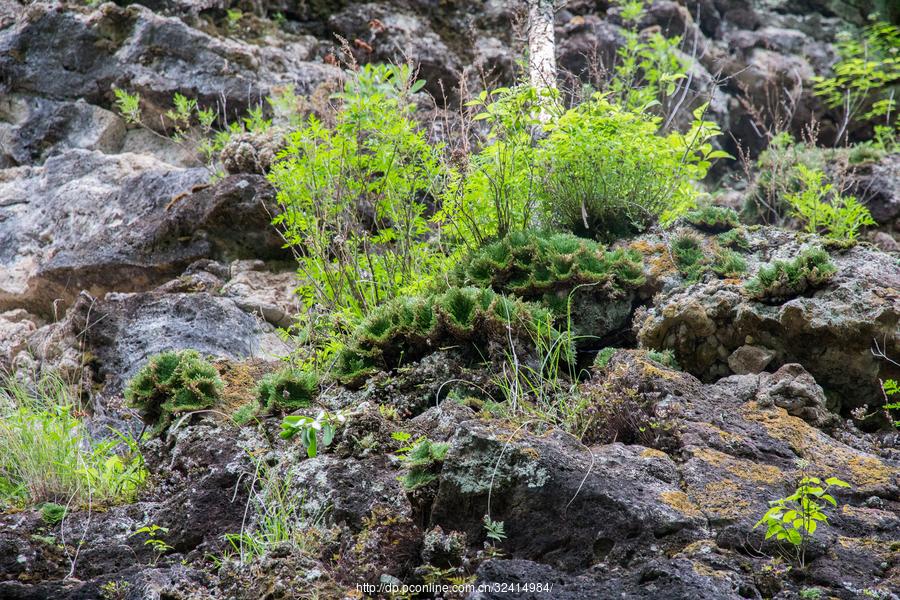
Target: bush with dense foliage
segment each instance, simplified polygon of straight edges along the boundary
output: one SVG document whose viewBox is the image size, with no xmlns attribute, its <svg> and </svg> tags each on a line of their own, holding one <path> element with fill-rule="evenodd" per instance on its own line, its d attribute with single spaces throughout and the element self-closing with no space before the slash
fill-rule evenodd
<svg viewBox="0 0 900 600">
<path fill-rule="evenodd" d="M 429 203 L 441 193 L 446 175 L 441 163 L 440 146 L 430 144 L 412 117 L 411 96 L 422 84 L 412 81 L 408 67 L 367 66 L 348 78 L 332 125 L 310 116 L 305 125 L 288 136 L 285 148 L 268 176 L 275 187 L 282 212 L 273 220 L 297 254 L 300 284 L 298 290 L 307 307 L 319 304 L 336 314 L 346 328 L 380 304 L 402 294 L 416 292 L 442 270 L 445 256 L 433 239 L 428 217 Z"/>
<path fill-rule="evenodd" d="M 569 297 L 577 290 L 598 300 L 623 297 L 631 290 L 643 284 L 642 257 L 638 251 L 625 249 L 607 250 L 599 243 L 569 234 L 528 230 L 512 233 L 498 241 L 484 246 L 458 265 L 451 278 L 454 284 L 493 288 L 496 292 L 514 295 L 525 300 L 537 301 L 550 308 L 556 316 L 567 317 Z"/>
<path fill-rule="evenodd" d="M 809 248 L 802 251 L 800 255 L 790 261 L 777 260 L 770 264 L 761 267 L 755 277 L 745 284 L 744 288 L 750 297 L 761 301 L 779 303 L 827 283 L 836 272 L 836 267 L 831 261 L 827 252 L 819 248 Z"/>
<path fill-rule="evenodd" d="M 697 109 L 691 130 L 683 134 L 675 132 L 659 136 L 660 118 L 622 108 L 609 102 L 603 95 L 597 94 L 591 99 L 571 109 L 547 125 L 548 134 L 538 145 L 539 195 L 547 222 L 558 229 L 601 240 L 609 240 L 642 231 L 657 221 L 670 222 L 693 207 L 699 194 L 696 183 L 705 176 L 712 160 L 728 155 L 713 148 L 710 142 L 720 131 L 715 123 L 702 120 L 704 107 Z"/>
<path fill-rule="evenodd" d="M 866 26 L 861 35 L 855 32 L 842 32 L 837 43 L 838 60 L 833 67 L 833 77 L 816 77 L 814 89 L 830 108 L 841 109 L 844 117 L 838 132 L 838 143 L 842 140 L 849 123 L 858 117 L 864 119 L 885 120 L 879 133 L 893 141 L 896 137 L 896 99 L 897 85 L 900 80 L 900 57 L 897 50 L 900 46 L 900 29 L 890 23 L 879 21 Z"/>
<path fill-rule="evenodd" d="M 822 171 L 812 170 L 801 164 L 797 167 L 802 183 L 801 192 L 787 194 L 786 199 L 791 211 L 791 216 L 798 219 L 805 231 L 812 233 L 822 233 L 833 239 L 851 242 L 857 239 L 860 227 L 876 224 L 868 209 L 851 196 L 845 196 L 837 191 L 831 183 L 822 183 L 825 176 Z"/>
<path fill-rule="evenodd" d="M 497 342 L 507 348 L 511 339 L 529 344 L 534 336 L 543 331 L 553 331 L 551 314 L 540 306 L 498 294 L 489 289 L 451 287 L 444 292 L 420 296 L 397 298 L 379 307 L 363 321 L 349 339 L 337 362 L 336 371 L 339 377 L 348 382 L 353 382 L 376 370 L 391 370 L 405 363 L 412 362 L 441 347 L 456 346 L 473 350 L 485 357 L 490 356 L 490 342 Z"/>
<path fill-rule="evenodd" d="M 125 397 L 129 405 L 139 410 L 144 421 L 150 424 L 155 424 L 161 429 L 166 428 L 174 415 L 210 408 L 215 404 L 223 387 L 223 383 L 216 368 L 201 357 L 196 350 L 181 350 L 164 352 L 153 356 L 148 361 L 128 383 L 125 390 Z"/>
</svg>

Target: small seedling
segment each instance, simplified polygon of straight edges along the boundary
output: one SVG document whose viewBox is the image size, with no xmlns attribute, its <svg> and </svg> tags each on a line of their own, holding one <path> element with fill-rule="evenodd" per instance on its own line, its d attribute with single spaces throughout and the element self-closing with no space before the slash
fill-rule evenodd
<svg viewBox="0 0 900 600">
<path fill-rule="evenodd" d="M 792 548 L 794 557 L 801 568 L 805 568 L 805 552 L 811 539 L 818 527 L 819 523 L 827 524 L 827 516 L 823 511 L 827 503 L 837 508 L 837 501 L 828 492 L 831 487 L 850 488 L 849 484 L 835 477 L 825 479 L 824 484 L 820 478 L 803 475 L 794 493 L 786 497 L 770 502 L 771 507 L 756 524 L 754 529 L 764 524 L 767 528 L 765 539 L 774 538 L 780 542 L 787 542 Z"/>
<path fill-rule="evenodd" d="M 488 539 L 493 541 L 499 543 L 506 539 L 505 529 L 503 521 L 495 521 L 491 519 L 489 515 L 485 514 L 483 518 L 483 525 Z"/>
<path fill-rule="evenodd" d="M 150 546 L 154 553 L 154 558 L 151 562 L 151 566 L 155 566 L 163 555 L 174 548 L 158 536 L 169 532 L 168 528 L 163 527 L 153 524 L 141 527 L 132 534 L 132 537 L 141 534 L 147 534 L 148 539 L 144 541 L 144 546 Z"/>
<path fill-rule="evenodd" d="M 347 418 L 342 412 L 331 413 L 323 410 L 314 418 L 303 415 L 292 415 L 284 418 L 282 425 L 281 438 L 288 439 L 299 433 L 301 443 L 306 447 L 308 456 L 313 459 L 317 454 L 319 445 L 326 447 L 332 443 L 337 428 L 345 423 Z"/>
</svg>

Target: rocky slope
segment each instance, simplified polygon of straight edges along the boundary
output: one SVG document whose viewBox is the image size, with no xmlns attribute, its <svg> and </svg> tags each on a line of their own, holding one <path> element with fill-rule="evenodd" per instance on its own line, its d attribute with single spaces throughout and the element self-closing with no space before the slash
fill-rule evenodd
<svg viewBox="0 0 900 600">
<path fill-rule="evenodd" d="M 136 503 L 73 514 L 51 527 L 33 509 L 0 514 L 0 598 L 361 598 L 358 584 L 444 582 L 461 573 L 483 588 L 458 598 L 797 598 L 803 588 L 820 588 L 822 597 L 900 599 L 900 439 L 882 422 L 854 420 L 854 409 L 873 410 L 882 403 L 878 379 L 899 378 L 896 366 L 871 354 L 873 339 L 888 356 L 900 357 L 900 258 L 867 244 L 830 251 L 838 272 L 826 286 L 770 304 L 746 298 L 739 279 L 684 280 L 666 248 L 671 232 L 654 231 L 623 243 L 642 252 L 647 279 L 608 345 L 627 346 L 576 386 L 586 416 L 618 406 L 615 431 L 587 429 L 583 442 L 551 426 L 493 418 L 467 396 L 490 377 L 446 349 L 396 373 L 378 375 L 355 390 L 332 386 L 320 401 L 352 412 L 331 448 L 310 459 L 296 443 L 279 440 L 276 417 L 238 427 L 218 414 L 199 415 L 144 445 L 151 482 Z M 291 256 L 269 222 L 277 206 L 256 161 L 232 160 L 231 174 L 217 181 L 185 148 L 126 122 L 114 111 L 114 86 L 142 94 L 147 123 L 157 123 L 176 92 L 217 104 L 233 119 L 287 83 L 312 96 L 338 75 L 339 34 L 360 61 L 414 60 L 441 110 L 455 101 L 452 82 L 462 77 L 470 87 L 511 79 L 520 42 L 513 26 L 522 12 L 506 2 L 297 2 L 290 0 L 154 0 L 101 4 L 0 0 L 0 365 L 8 369 L 55 369 L 92 390 L 91 425 L 141 430 L 122 398 L 124 384 L 152 353 L 191 347 L 217 358 L 229 402 L 240 404 L 289 347 L 276 331 L 298 311 Z M 839 118 L 810 94 L 810 78 L 834 61 L 834 33 L 851 14 L 826 2 L 656 1 L 642 24 L 697 41 L 688 106 L 709 100 L 727 150 L 736 139 L 756 153 L 766 145 L 753 120 L 776 89 L 797 97 L 788 127 L 797 133 L 814 117 L 827 144 Z M 229 545 L 222 536 L 242 532 L 260 460 L 290 476 L 289 494 L 316 520 L 314 552 L 287 545 L 250 564 L 216 560 Z M 807 552 L 807 569 L 790 568 L 754 525 L 773 499 L 790 494 L 800 471 L 797 463 L 850 484 Z M 573 1 L 557 14 L 558 60 L 570 81 L 591 79 L 588 57 L 609 56 L 621 41 L 619 10 L 603 2 Z M 397 430 L 449 444 L 433 482 L 411 492 L 403 488 Z M 763 226 L 745 231 L 747 275 L 820 239 Z M 888 233 L 899 216 L 896 155 L 865 173 L 873 212 Z M 169 549 L 161 557 L 131 533 L 147 522 L 166 527 Z M 505 540 L 486 546 L 485 515 L 505 524 Z M 646 350 L 671 350 L 683 371 L 661 365 Z M 528 583 L 553 584 L 552 592 L 529 590 Z M 710 245 L 711 234 L 692 231 Z"/>
</svg>

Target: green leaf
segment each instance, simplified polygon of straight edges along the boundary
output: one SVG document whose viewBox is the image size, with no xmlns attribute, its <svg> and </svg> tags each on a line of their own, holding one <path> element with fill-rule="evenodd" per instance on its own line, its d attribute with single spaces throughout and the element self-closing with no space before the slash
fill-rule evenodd
<svg viewBox="0 0 900 600">
<path fill-rule="evenodd" d="M 825 483 L 831 486 L 834 486 L 846 488 L 852 487 L 849 484 L 835 477 L 831 477 L 827 479 L 826 478 Z"/>
</svg>

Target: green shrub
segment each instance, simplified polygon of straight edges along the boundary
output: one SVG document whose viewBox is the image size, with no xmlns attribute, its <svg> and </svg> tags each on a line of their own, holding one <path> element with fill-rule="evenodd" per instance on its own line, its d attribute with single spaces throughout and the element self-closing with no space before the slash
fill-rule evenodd
<svg viewBox="0 0 900 600">
<path fill-rule="evenodd" d="M 577 106 L 547 124 L 548 135 L 538 144 L 539 195 L 547 222 L 558 228 L 585 237 L 608 240 L 642 231 L 658 220 L 670 222 L 694 206 L 698 193 L 694 183 L 704 177 L 712 159 L 728 155 L 713 149 L 709 141 L 719 133 L 718 125 L 702 120 L 704 106 L 697 110 L 691 130 L 684 134 L 675 132 L 659 136 L 660 118 L 623 109 L 598 94 L 591 99 Z"/>
<path fill-rule="evenodd" d="M 731 208 L 716 206 L 704 206 L 704 207 L 693 210 L 685 214 L 684 219 L 690 224 L 703 231 L 714 233 L 725 232 L 734 229 L 740 225 L 738 214 Z"/>
<path fill-rule="evenodd" d="M 309 407 L 318 390 L 319 378 L 315 372 L 308 370 L 301 370 L 288 367 L 267 375 L 257 385 L 257 398 L 260 406 L 267 412 L 290 412 L 302 408 Z"/>
<path fill-rule="evenodd" d="M 839 35 L 837 50 L 839 58 L 833 67 L 834 76 L 830 77 L 815 77 L 814 91 L 831 108 L 841 108 L 846 114 L 838 134 L 838 143 L 842 139 L 847 123 L 860 116 L 863 120 L 896 117 L 896 101 L 894 97 L 897 83 L 900 79 L 900 58 L 897 54 L 897 49 L 900 45 L 900 29 L 886 22 L 876 22 L 864 28 L 861 36 L 856 32 L 845 32 Z"/>
<path fill-rule="evenodd" d="M 832 239 L 852 241 L 857 238 L 859 227 L 876 224 L 868 209 L 858 202 L 855 197 L 843 195 L 834 190 L 833 184 L 823 184 L 824 172 L 817 170 L 812 170 L 801 164 L 796 166 L 803 186 L 800 192 L 787 194 L 785 199 L 791 210 L 791 215 L 799 220 L 805 231 L 812 233 L 823 233 Z"/>
<path fill-rule="evenodd" d="M 660 135 L 661 118 L 608 101 L 602 93 L 564 112 L 556 95 L 524 84 L 483 93 L 474 103 L 484 110 L 475 118 L 487 120 L 491 125 L 489 136 L 448 188 L 438 220 L 472 248 L 519 230 L 533 228 L 539 217 L 548 225 L 586 237 L 609 240 L 642 230 L 659 219 L 670 221 L 692 207 L 698 194 L 694 182 L 704 177 L 712 159 L 728 155 L 714 150 L 708 141 L 720 133 L 715 123 L 701 120 L 705 106 L 698 109 L 690 132 Z M 534 142 L 534 131 L 542 129 L 545 135 Z"/>
<path fill-rule="evenodd" d="M 828 253 L 818 248 L 809 248 L 802 251 L 800 255 L 790 261 L 777 261 L 761 267 L 755 277 L 744 285 L 745 290 L 751 298 L 762 301 L 778 303 L 790 298 L 800 295 L 829 281 L 836 272 L 836 268 L 830 260 Z"/>
<path fill-rule="evenodd" d="M 617 50 L 617 59 L 608 88 L 620 105 L 637 110 L 656 105 L 662 114 L 670 114 L 677 110 L 677 82 L 686 78 L 689 65 L 688 60 L 680 50 L 682 36 L 666 37 L 661 30 L 650 30 L 642 25 L 647 5 L 653 3 L 646 0 L 614 0 L 610 3 L 621 7 L 619 15 L 624 25 L 620 31 L 625 41 Z"/>
<path fill-rule="evenodd" d="M 305 125 L 288 136 L 287 145 L 269 175 L 283 211 L 273 219 L 290 246 L 297 249 L 300 285 L 297 290 L 308 308 L 318 304 L 335 313 L 341 328 L 350 327 L 382 302 L 421 289 L 444 268 L 445 256 L 432 240 L 428 217 L 428 201 L 441 193 L 446 176 L 441 164 L 440 146 L 431 145 L 412 117 L 410 95 L 424 83 L 411 81 L 409 67 L 367 66 L 348 78 L 333 125 L 327 125 L 311 115 Z"/>
<path fill-rule="evenodd" d="M 760 222 L 768 224 L 781 224 L 791 209 L 787 200 L 788 196 L 802 194 L 809 185 L 804 179 L 803 171 L 824 174 L 824 181 L 819 183 L 820 188 L 824 182 L 836 189 L 841 189 L 856 168 L 879 161 L 887 155 L 885 148 L 873 143 L 863 143 L 848 147 L 825 148 L 809 143 L 794 141 L 789 134 L 784 133 L 774 137 L 758 158 L 754 170 L 756 174 L 743 211 L 743 219 L 748 222 Z"/>
<path fill-rule="evenodd" d="M 139 410 L 143 419 L 150 424 L 156 424 L 161 430 L 169 425 L 173 415 L 210 408 L 215 404 L 223 387 L 223 383 L 216 368 L 204 359 L 194 350 L 164 352 L 151 357 L 148 361 L 129 382 L 125 390 L 125 397 L 129 405 Z"/>
<path fill-rule="evenodd" d="M 0 504 L 23 506 L 45 503 L 59 503 L 80 506 L 90 503 L 105 504 L 132 500 L 146 477 L 143 460 L 135 441 L 128 435 L 113 431 L 113 438 L 100 441 L 94 440 L 81 420 L 75 416 L 76 409 L 67 393 L 65 384 L 53 376 L 30 386 L 10 378 L 0 384 Z M 59 513 L 49 504 L 45 504 L 45 516 L 53 519 Z"/>
<path fill-rule="evenodd" d="M 338 358 L 336 374 L 349 384 L 378 369 L 391 370 L 405 363 L 412 362 L 443 346 L 460 346 L 471 349 L 485 356 L 490 355 L 489 344 L 496 341 L 506 347 L 508 338 L 529 341 L 538 330 L 552 330 L 552 316 L 543 308 L 498 294 L 489 289 L 451 287 L 445 292 L 423 296 L 398 298 L 379 307 L 356 329 Z"/>
<path fill-rule="evenodd" d="M 616 306 L 606 306 L 611 302 L 615 305 L 625 302 L 624 313 L 630 312 L 630 298 L 633 290 L 643 284 L 642 256 L 633 249 L 606 250 L 596 242 L 569 234 L 528 231 L 512 232 L 501 240 L 481 248 L 455 269 L 450 281 L 456 284 L 491 288 L 497 292 L 540 303 L 550 309 L 561 325 L 566 326 L 569 317 L 578 333 L 586 335 L 602 335 L 615 319 L 615 315 L 599 315 L 603 311 L 616 313 L 623 312 Z"/>
<path fill-rule="evenodd" d="M 481 141 L 478 151 L 466 156 L 462 168 L 453 177 L 442 199 L 442 207 L 436 217 L 460 242 L 473 249 L 493 240 L 505 237 L 509 233 L 533 227 L 537 208 L 536 187 L 537 171 L 533 134 L 541 125 L 539 114 L 559 113 L 559 105 L 556 91 L 549 88 L 539 90 L 523 83 L 512 87 L 485 91 L 466 105 L 480 111 L 473 119 L 489 124 L 488 133 Z"/>
<path fill-rule="evenodd" d="M 421 438 L 401 454 L 404 465 L 409 471 L 399 478 L 405 489 L 411 491 L 421 488 L 436 480 L 439 475 L 440 469 L 449 449 L 449 444 L 434 442 L 426 438 Z"/>
</svg>

